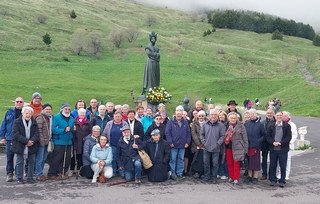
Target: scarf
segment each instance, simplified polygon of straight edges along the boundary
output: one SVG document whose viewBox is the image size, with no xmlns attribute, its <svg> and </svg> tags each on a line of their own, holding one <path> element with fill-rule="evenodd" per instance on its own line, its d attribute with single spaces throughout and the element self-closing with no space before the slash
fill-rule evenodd
<svg viewBox="0 0 320 204">
<path fill-rule="evenodd" d="M 229 144 L 231 142 L 235 132 L 234 127 L 231 125 L 230 124 L 226 132 L 224 139 L 225 144 Z"/>
<path fill-rule="evenodd" d="M 80 126 L 83 126 L 86 121 L 86 118 L 79 119 L 81 118 L 77 117 L 77 121 Z"/>
<path fill-rule="evenodd" d="M 31 100 L 30 107 L 32 107 L 34 111 L 33 116 L 34 117 L 35 117 L 41 114 L 42 108 L 42 104 L 41 103 L 36 105 L 37 104 L 33 104 L 33 103 Z"/>
<path fill-rule="evenodd" d="M 30 133 L 32 122 L 31 118 L 28 122 L 28 126 L 25 119 L 23 117 L 22 119 L 25 131 L 26 139 L 28 139 L 29 141 L 30 137 Z M 24 153 L 23 153 L 25 158 L 27 158 L 28 154 L 28 146 L 25 146 Z"/>
</svg>

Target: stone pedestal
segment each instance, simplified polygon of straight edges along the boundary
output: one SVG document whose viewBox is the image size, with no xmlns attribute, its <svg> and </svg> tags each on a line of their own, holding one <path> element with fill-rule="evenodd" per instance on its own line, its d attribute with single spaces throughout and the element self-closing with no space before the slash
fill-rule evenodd
<svg viewBox="0 0 320 204">
<path fill-rule="evenodd" d="M 148 105 L 146 98 L 144 95 L 140 95 L 139 97 L 138 95 L 136 102 L 135 100 L 135 105 L 138 106 L 140 105 L 144 107 L 144 109 L 146 109 Z"/>
<path fill-rule="evenodd" d="M 303 146 L 305 145 L 309 145 L 312 143 L 308 140 L 303 140 L 297 139 L 294 144 L 294 149 L 298 149 Z"/>
</svg>

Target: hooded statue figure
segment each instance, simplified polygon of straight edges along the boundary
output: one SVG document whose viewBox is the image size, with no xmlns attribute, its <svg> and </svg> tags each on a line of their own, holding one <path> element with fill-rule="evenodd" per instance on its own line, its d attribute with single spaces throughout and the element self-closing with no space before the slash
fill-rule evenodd
<svg viewBox="0 0 320 204">
<path fill-rule="evenodd" d="M 147 59 L 145 67 L 144 76 L 142 95 L 144 95 L 146 91 L 150 88 L 157 87 L 159 87 L 160 83 L 160 64 L 159 66 L 160 56 L 159 49 L 155 44 L 157 40 L 157 34 L 154 32 L 150 32 L 149 37 L 150 43 L 145 49 L 147 55 Z"/>
</svg>

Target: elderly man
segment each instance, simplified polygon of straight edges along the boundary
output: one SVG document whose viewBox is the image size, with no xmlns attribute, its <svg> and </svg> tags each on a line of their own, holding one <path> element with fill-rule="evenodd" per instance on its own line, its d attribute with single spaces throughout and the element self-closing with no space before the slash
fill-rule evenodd
<svg viewBox="0 0 320 204">
<path fill-rule="evenodd" d="M 237 104 L 235 100 L 230 100 L 227 104 L 228 108 L 225 112 L 228 114 L 231 112 L 236 112 L 240 121 L 242 121 L 242 116 L 240 112 L 238 112 L 237 108 L 236 108 L 238 104 Z"/>
<path fill-rule="evenodd" d="M 195 103 L 195 104 L 194 108 L 190 109 L 188 113 L 188 118 L 189 116 L 190 121 L 193 121 L 194 118 L 193 111 L 197 110 L 195 111 L 199 112 L 200 110 L 204 110 L 203 104 L 201 100 L 197 100 Z"/>
<path fill-rule="evenodd" d="M 90 105 L 87 109 L 88 112 L 89 110 L 90 114 L 90 121 L 92 122 L 95 116 L 98 115 L 98 104 L 99 106 L 97 99 L 94 99 L 94 98 L 90 100 Z"/>
<path fill-rule="evenodd" d="M 286 172 L 286 167 L 290 141 L 292 137 L 291 128 L 291 127 L 288 123 L 284 122 L 283 121 L 283 115 L 281 112 L 277 112 L 275 117 L 276 121 L 274 126 L 270 126 L 268 130 L 267 131 L 267 140 L 270 146 L 270 163 L 269 174 L 270 186 L 274 186 L 277 180 L 276 175 L 276 171 L 278 163 L 279 163 L 281 174 L 281 178 L 277 181 L 279 182 L 279 186 L 283 188 L 285 186 L 286 180 L 285 182 Z"/>
<path fill-rule="evenodd" d="M 69 104 L 65 103 L 61 107 L 59 113 L 53 118 L 52 131 L 52 136 L 54 145 L 53 156 L 48 173 L 48 179 L 58 180 L 59 179 L 64 179 L 65 173 L 68 169 L 71 161 L 71 150 L 73 138 L 74 119 L 71 115 L 71 108 Z"/>
<path fill-rule="evenodd" d="M 266 134 L 262 142 L 261 143 L 262 161 L 261 165 L 262 171 L 262 178 L 261 176 L 260 180 L 266 180 L 267 178 L 268 173 L 267 168 L 267 163 L 269 152 L 269 145 L 266 139 Z M 266 112 L 266 119 L 262 122 L 263 126 L 264 124 L 265 132 L 269 129 L 270 126 L 274 126 L 275 123 L 274 112 L 272 108 L 269 108 Z"/>
<path fill-rule="evenodd" d="M 13 181 L 14 163 L 14 153 L 10 151 L 12 143 L 13 137 L 13 128 L 14 120 L 20 117 L 21 115 L 21 111 L 24 104 L 24 100 L 20 97 L 15 98 L 15 106 L 7 110 L 1 125 L 0 134 L 1 142 L 6 145 L 6 150 L 7 162 L 6 167 L 7 177 L 6 181 L 8 182 L 12 182 Z"/>
<path fill-rule="evenodd" d="M 42 103 L 41 105 L 42 98 L 40 94 L 41 93 L 36 92 L 32 94 L 32 101 L 30 103 L 30 108 L 31 106 L 34 111 L 33 116 L 35 118 L 39 115 L 41 114 L 42 108 Z"/>
<path fill-rule="evenodd" d="M 167 139 L 167 141 L 171 148 L 170 161 L 170 163 L 169 161 L 171 176 L 170 174 L 171 179 L 176 180 L 177 178 L 181 179 L 183 178 L 184 164 L 184 158 L 185 150 L 189 145 L 191 141 L 191 136 L 190 129 L 189 125 L 187 121 L 183 119 L 182 115 L 184 110 L 182 106 L 178 106 L 176 109 L 174 118 L 170 120 L 169 120 L 166 126 L 165 134 Z"/>
<path fill-rule="evenodd" d="M 295 150 L 294 149 L 294 144 L 297 138 L 298 134 L 296 124 L 291 121 L 291 114 L 289 112 L 285 111 L 283 111 L 283 121 L 288 123 L 291 126 L 292 138 L 290 141 L 289 147 L 290 149 L 288 153 L 287 163 L 286 172 L 286 180 L 289 180 L 289 178 L 291 167 L 291 151 Z M 281 177 L 280 174 L 276 177 L 280 178 Z"/>
<path fill-rule="evenodd" d="M 211 109 L 209 115 L 209 121 L 205 122 L 201 130 L 201 134 L 200 136 L 201 142 L 204 146 L 204 159 L 203 157 L 204 165 L 204 181 L 207 182 L 211 182 L 215 184 L 217 183 L 218 162 L 221 145 L 223 144 L 223 141 L 226 130 L 225 126 L 222 123 L 218 122 L 218 113 L 215 109 Z M 211 168 L 210 163 L 212 163 L 212 167 Z M 213 181 L 212 179 L 213 176 Z"/>
<path fill-rule="evenodd" d="M 141 183 L 141 175 L 142 167 L 140 159 L 138 152 L 138 145 L 142 145 L 142 143 L 139 137 L 133 137 L 131 134 L 130 127 L 127 125 L 122 127 L 122 135 L 123 135 L 120 139 L 117 146 L 117 163 L 119 167 L 119 170 L 123 172 L 120 174 L 122 174 L 126 181 L 130 181 L 134 180 L 137 184 Z"/>
<path fill-rule="evenodd" d="M 16 156 L 16 175 L 18 184 L 24 184 L 23 176 L 23 172 L 24 160 L 28 158 L 28 164 L 27 183 L 35 183 L 35 180 L 33 179 L 35 163 L 35 156 L 37 151 L 39 138 L 39 134 L 37 125 L 36 121 L 32 118 L 33 110 L 31 107 L 23 107 L 22 110 L 22 116 L 15 120 L 13 127 L 13 138 L 11 150 Z"/>
</svg>

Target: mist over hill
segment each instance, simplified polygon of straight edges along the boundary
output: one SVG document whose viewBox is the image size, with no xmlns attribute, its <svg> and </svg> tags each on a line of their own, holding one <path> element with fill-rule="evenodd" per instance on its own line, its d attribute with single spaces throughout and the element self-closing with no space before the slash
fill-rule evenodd
<svg viewBox="0 0 320 204">
<path fill-rule="evenodd" d="M 153 0 L 136 0 L 137 2 L 156 5 L 159 6 L 164 6 L 175 9 L 189 11 L 194 11 L 206 9 L 223 9 L 250 10 L 275 15 L 283 18 L 292 19 L 296 21 L 311 25 L 316 31 L 320 32 L 320 21 L 318 13 L 318 8 L 320 8 L 320 2 L 312 0 L 280 0 L 282 1 L 274 0 L 266 0 L 262 1 L 250 0 L 243 0 L 239 1 L 235 0 L 183 0 L 183 4 L 180 0 L 163 0 L 159 1 Z"/>
</svg>

